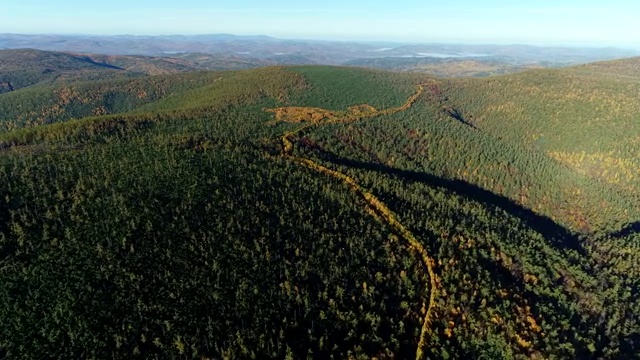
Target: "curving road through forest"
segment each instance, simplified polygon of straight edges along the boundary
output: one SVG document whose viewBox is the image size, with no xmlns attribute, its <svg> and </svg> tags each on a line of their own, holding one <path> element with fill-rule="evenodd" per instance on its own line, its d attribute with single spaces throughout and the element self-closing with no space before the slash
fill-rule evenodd
<svg viewBox="0 0 640 360">
<path fill-rule="evenodd" d="M 335 118 L 323 123 L 309 123 L 286 133 L 281 138 L 282 150 L 279 156 L 288 160 L 339 180 L 349 187 L 351 191 L 367 203 L 367 212 L 386 224 L 400 237 L 406 241 L 410 248 L 419 254 L 422 263 L 430 276 L 429 302 L 422 326 L 416 353 L 416 359 L 423 359 L 425 345 L 429 335 L 438 292 L 437 285 L 437 276 L 434 270 L 434 261 L 420 242 L 398 219 L 397 215 L 383 202 L 370 192 L 361 187 L 356 180 L 345 174 L 321 165 L 310 159 L 293 155 L 293 144 L 292 139 L 305 130 L 325 124 L 348 122 L 385 115 L 389 115 L 404 111 L 410 108 L 424 92 L 426 84 L 420 84 L 416 92 L 400 107 L 378 110 L 357 116 L 347 115 L 343 117 Z"/>
</svg>

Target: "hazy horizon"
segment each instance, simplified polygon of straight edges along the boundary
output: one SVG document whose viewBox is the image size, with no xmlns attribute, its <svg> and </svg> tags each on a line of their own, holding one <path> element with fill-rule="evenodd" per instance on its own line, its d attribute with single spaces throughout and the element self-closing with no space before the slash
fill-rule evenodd
<svg viewBox="0 0 640 360">
<path fill-rule="evenodd" d="M 385 45 L 450 45 L 455 46 L 459 45 L 476 46 L 525 46 L 545 48 L 584 48 L 603 49 L 610 48 L 615 49 L 640 51 L 640 45 L 609 44 L 577 43 L 549 42 L 505 41 L 500 41 L 444 40 L 430 39 L 420 41 L 352 39 L 348 38 L 339 39 L 316 37 L 284 37 L 257 33 L 241 34 L 225 32 L 193 34 L 175 33 L 142 34 L 122 33 L 109 34 L 101 33 L 66 33 L 62 32 L 58 33 L 53 32 L 49 33 L 4 32 L 0 32 L 0 35 L 19 36 L 53 36 L 84 37 L 88 38 L 99 37 L 137 37 L 142 38 L 165 37 L 234 36 L 239 37 L 265 37 L 277 40 L 294 41 L 305 41 L 355 43 L 375 45 L 376 44 L 381 46 Z"/>
<path fill-rule="evenodd" d="M 202 0 L 186 0 L 179 3 L 166 0 L 141 0 L 134 4 L 130 1 L 116 0 L 106 3 L 80 3 L 70 0 L 59 0 L 54 4 L 40 0 L 10 0 L 0 4 L 0 11 L 10 15 L 0 26 L 0 33 L 26 34 L 95 35 L 111 36 L 128 34 L 138 36 L 185 35 L 211 34 L 264 35 L 285 39 L 370 42 L 497 44 L 519 44 L 549 46 L 612 47 L 640 48 L 640 29 L 634 26 L 640 5 L 629 0 L 611 0 L 606 7 L 599 2 L 569 0 L 558 4 L 554 1 L 543 0 L 533 4 L 513 4 L 507 1 L 489 0 L 478 2 L 467 0 L 454 0 L 446 4 L 426 4 L 422 1 L 408 0 L 390 3 L 369 3 L 362 0 L 350 1 L 327 0 L 322 4 L 303 4 L 289 0 L 275 0 L 266 5 L 258 0 L 219 1 L 214 5 Z"/>
</svg>

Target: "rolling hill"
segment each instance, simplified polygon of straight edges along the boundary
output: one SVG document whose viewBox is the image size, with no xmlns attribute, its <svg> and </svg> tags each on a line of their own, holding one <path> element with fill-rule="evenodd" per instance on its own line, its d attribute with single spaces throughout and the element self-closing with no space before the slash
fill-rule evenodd
<svg viewBox="0 0 640 360">
<path fill-rule="evenodd" d="M 637 59 L 563 69 L 535 70 L 480 79 L 443 79 L 420 74 L 324 66 L 270 67 L 238 71 L 184 73 L 29 87 L 0 95 L 0 319 L 0 355 L 33 357 L 368 358 L 578 358 L 633 359 L 640 350 L 640 250 L 639 146 L 636 102 L 640 82 L 626 72 Z"/>
<path fill-rule="evenodd" d="M 16 50 L 0 50 L 0 83 L 5 85 L 0 87 L 0 93 L 12 91 L 40 83 L 52 82 L 59 79 L 66 80 L 94 80 L 122 76 L 124 72 L 122 68 L 113 65 L 97 63 L 88 58 L 75 56 L 71 54 L 25 49 Z"/>
<path fill-rule="evenodd" d="M 584 70 L 601 73 L 605 76 L 609 76 L 613 75 L 635 77 L 640 77 L 640 57 L 624 59 L 596 62 L 583 65 L 577 68 Z"/>
<path fill-rule="evenodd" d="M 176 54 L 172 57 L 161 57 L 126 55 L 109 55 L 48 51 L 29 49 L 14 49 L 12 50 L 0 50 L 0 94 L 35 85 L 51 85 L 128 78 L 135 78 L 147 75 L 162 75 L 203 70 L 233 70 L 246 69 L 283 63 L 297 64 L 302 60 L 291 57 L 281 57 L 277 60 L 265 60 L 241 58 L 236 56 L 225 56 L 195 53 L 185 54 Z"/>
<path fill-rule="evenodd" d="M 364 59 L 349 61 L 344 65 L 380 69 L 392 71 L 415 72 L 423 73 L 439 77 L 482 77 L 520 72 L 528 69 L 544 67 L 549 67 L 549 64 L 532 63 L 524 64 L 518 64 L 506 59 L 489 57 L 437 58 L 431 57 L 385 57 L 387 58 Z"/>
</svg>

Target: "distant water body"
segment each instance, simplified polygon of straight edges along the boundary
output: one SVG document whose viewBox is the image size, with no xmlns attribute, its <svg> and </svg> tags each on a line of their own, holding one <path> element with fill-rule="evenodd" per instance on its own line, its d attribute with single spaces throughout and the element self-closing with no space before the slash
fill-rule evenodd
<svg viewBox="0 0 640 360">
<path fill-rule="evenodd" d="M 457 54 L 435 53 L 424 53 L 419 53 L 407 55 L 403 55 L 400 57 L 409 58 L 418 58 L 422 57 L 441 58 L 458 58 L 479 57 L 484 57 L 491 56 L 488 54 L 483 54 L 467 53 Z"/>
</svg>

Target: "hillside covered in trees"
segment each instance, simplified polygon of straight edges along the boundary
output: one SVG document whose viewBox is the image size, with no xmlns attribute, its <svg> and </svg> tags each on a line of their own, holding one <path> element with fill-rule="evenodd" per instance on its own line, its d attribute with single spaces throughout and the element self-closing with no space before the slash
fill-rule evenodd
<svg viewBox="0 0 640 360">
<path fill-rule="evenodd" d="M 36 85 L 0 94 L 0 320 L 0 357 L 21 358 L 193 357 L 198 358 L 311 358 L 532 359 L 553 358 L 637 359 L 640 348 L 640 130 L 637 100 L 640 78 L 633 73 L 637 59 L 563 69 L 537 70 L 480 79 L 442 79 L 419 74 L 323 66 L 273 67 L 238 71 L 196 72 Z"/>
<path fill-rule="evenodd" d="M 180 53 L 175 54 L 171 57 L 167 56 L 108 55 L 84 53 L 47 51 L 28 49 L 5 49 L 0 51 L 0 94 L 38 85 L 58 86 L 81 82 L 143 77 L 149 75 L 162 75 L 205 70 L 236 70 L 253 68 L 284 63 L 296 64 L 300 62 L 292 57 L 281 57 L 275 60 L 268 60 L 252 58 L 242 58 L 231 55 L 220 55 L 193 53 L 184 54 Z"/>
</svg>

